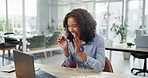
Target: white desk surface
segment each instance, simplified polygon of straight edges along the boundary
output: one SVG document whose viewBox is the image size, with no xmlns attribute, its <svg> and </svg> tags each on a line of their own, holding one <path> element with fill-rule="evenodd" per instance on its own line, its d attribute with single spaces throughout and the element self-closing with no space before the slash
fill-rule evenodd
<svg viewBox="0 0 148 78">
<path fill-rule="evenodd" d="M 100 78 L 146 78 L 144 77 L 134 76 L 132 75 L 118 74 L 113 73 L 103 72 L 100 73 L 96 71 L 87 69 L 73 68 L 60 67 L 59 65 L 59 67 L 55 66 L 46 65 L 40 64 L 34 64 L 42 70 L 47 72 L 60 78 L 68 78 L 76 76 L 86 76 L 95 75 Z M 11 78 L 15 78 L 14 75 L 15 77 L 15 73 L 8 73 L 10 74 L 6 73 L 0 72 L 0 78 L 9 78 L 7 77 Z"/>
</svg>

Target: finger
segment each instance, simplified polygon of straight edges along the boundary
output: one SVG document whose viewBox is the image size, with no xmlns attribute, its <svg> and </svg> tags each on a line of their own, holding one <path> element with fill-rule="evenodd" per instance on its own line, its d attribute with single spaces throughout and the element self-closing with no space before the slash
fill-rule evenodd
<svg viewBox="0 0 148 78">
<path fill-rule="evenodd" d="M 74 38 L 73 40 L 74 43 L 77 47 L 77 44 Z"/>
<path fill-rule="evenodd" d="M 79 42 L 75 39 L 73 39 L 74 42 L 76 46 L 77 46 Z"/>
<path fill-rule="evenodd" d="M 65 40 L 64 41 L 67 39 L 63 36 L 62 35 L 61 40 Z"/>
<path fill-rule="evenodd" d="M 74 37 L 74 39 L 77 40 L 77 36 L 75 32 Z"/>
<path fill-rule="evenodd" d="M 61 37 L 59 37 L 57 41 L 60 42 L 62 41 L 63 37 L 62 35 Z"/>
<path fill-rule="evenodd" d="M 61 40 L 63 37 L 62 35 L 59 39 Z"/>
<path fill-rule="evenodd" d="M 81 42 L 80 41 L 78 37 L 79 36 L 75 36 L 75 38 L 74 38 L 77 43 Z"/>
<path fill-rule="evenodd" d="M 60 40 L 61 38 L 62 37 L 58 37 L 57 40 Z"/>
<path fill-rule="evenodd" d="M 77 46 L 77 42 L 78 42 L 75 37 L 73 40 L 76 46 Z"/>
<path fill-rule="evenodd" d="M 62 40 L 57 40 L 57 42 L 60 42 Z"/>
<path fill-rule="evenodd" d="M 58 38 L 58 40 L 60 40 L 64 39 L 62 35 L 61 37 Z"/>
</svg>

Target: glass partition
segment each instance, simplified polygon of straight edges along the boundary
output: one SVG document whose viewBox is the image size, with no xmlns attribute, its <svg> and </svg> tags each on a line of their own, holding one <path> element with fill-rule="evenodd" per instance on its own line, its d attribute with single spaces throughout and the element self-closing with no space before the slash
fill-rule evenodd
<svg viewBox="0 0 148 78">
<path fill-rule="evenodd" d="M 148 0 L 144 0 L 146 1 L 145 4 L 145 21 L 144 19 L 145 27 L 144 25 L 145 29 L 147 35 L 148 33 Z"/>
<path fill-rule="evenodd" d="M 26 29 L 26 34 L 29 34 L 33 35 L 37 34 L 37 26 L 38 28 L 37 21 L 37 0 L 25 0 L 25 14 L 26 22 L 25 20 L 26 24 L 25 22 L 26 27 L 25 25 Z"/>
<path fill-rule="evenodd" d="M 139 29 L 140 25 L 142 25 L 142 10 L 143 6 L 142 8 L 143 4 L 143 0 L 132 0 L 128 2 L 128 12 L 127 10 L 128 14 L 127 12 L 128 16 L 128 20 L 127 25 L 128 25 L 127 30 L 127 35 L 128 33 L 127 38 L 127 42 L 133 42 L 136 36 L 136 30 Z"/>
<path fill-rule="evenodd" d="M 8 25 L 6 31 L 7 32 L 12 32 L 18 34 L 22 34 L 23 33 L 22 30 L 23 30 L 22 25 L 22 0 L 7 0 L 8 2 L 7 1 L 8 5 Z"/>
<path fill-rule="evenodd" d="M 73 9 L 78 8 L 82 8 L 86 9 L 86 4 L 78 2 L 68 2 L 58 1 L 58 16 L 57 14 L 58 18 L 57 29 L 59 31 L 63 31 L 60 33 L 65 34 L 65 32 L 63 26 L 63 22 L 65 15 Z"/>
<path fill-rule="evenodd" d="M 86 1 L 88 0 L 74 2 L 76 1 L 73 0 L 69 1 L 53 0 L 25 0 L 25 25 L 26 33 L 25 31 L 27 41 L 22 43 L 30 44 L 28 40 L 28 38 L 32 38 L 34 36 L 40 35 L 44 35 L 46 38 L 46 42 L 50 42 L 49 41 L 54 34 L 60 33 L 65 36 L 65 32 L 63 26 L 63 20 L 66 14 L 75 8 L 82 8 L 86 9 L 93 15 L 97 22 L 97 33 L 101 34 L 105 37 L 104 38 L 116 41 L 120 41 L 118 37 L 114 37 L 115 33 L 110 31 L 110 29 L 114 23 L 118 25 L 122 24 L 121 23 L 121 18 L 123 15 L 123 0 L 116 1 L 118 0 L 108 1 L 109 0 L 101 1 L 97 0 L 96 2 L 94 1 Z M 0 6 L 1 4 L 0 11 L 0 34 L 4 34 L 6 32 L 13 32 L 17 34 L 23 34 L 22 19 L 22 0 L 0 0 Z M 127 31 L 128 29 L 127 36 L 127 41 L 133 41 L 135 36 L 135 30 L 139 28 L 139 27 L 142 23 L 142 12 L 143 0 L 131 0 L 129 1 L 128 2 L 128 9 L 127 14 L 128 18 L 127 22 L 128 26 Z M 144 24 L 145 30 L 148 30 L 148 26 L 147 22 L 148 16 L 148 7 L 147 9 L 148 1 L 146 0 L 145 1 L 145 20 Z M 28 48 L 27 46 L 27 51 L 31 51 Z M 54 41 L 56 41 L 56 38 L 54 38 Z M 48 48 L 50 47 L 46 47 L 44 48 Z M 8 8 L 5 7 L 7 6 Z"/>
<path fill-rule="evenodd" d="M 63 26 L 63 20 L 66 14 L 72 10 L 74 8 L 86 8 L 86 5 L 83 3 L 76 2 L 64 1 L 47 0 L 41 1 L 43 0 L 38 0 L 36 1 L 34 0 L 31 2 L 28 0 L 25 1 L 26 7 L 25 6 L 26 16 L 26 28 L 27 36 L 26 34 L 27 42 L 27 51 L 31 51 L 41 49 L 47 49 L 54 46 L 58 46 L 57 42 L 57 38 L 61 35 L 65 35 L 65 32 Z M 30 33 L 32 37 L 31 38 L 27 38 L 28 33 L 29 35 Z M 45 45 L 43 46 L 38 46 L 38 47 L 35 45 Z M 31 48 L 34 46 L 36 46 L 36 48 Z M 29 7 L 33 7 L 31 9 L 31 11 Z M 32 41 L 38 41 L 36 42 L 32 43 L 34 42 Z M 41 35 L 42 37 L 42 38 L 40 37 Z M 34 44 L 33 46 L 31 45 Z M 46 38 L 43 38 L 44 37 Z"/>
<path fill-rule="evenodd" d="M 57 9 L 58 13 L 58 17 L 57 28 L 58 31 L 62 31 L 60 32 L 65 35 L 65 32 L 63 26 L 63 21 L 65 16 L 69 11 L 70 13 L 71 8 L 71 4 L 68 2 L 58 2 L 58 11 Z"/>
<path fill-rule="evenodd" d="M 110 31 L 110 30 L 114 23 L 115 24 L 119 26 L 121 25 L 121 20 L 123 15 L 122 14 L 123 11 L 122 10 L 123 7 L 122 3 L 123 5 L 122 1 L 118 1 L 116 2 L 104 2 L 96 3 L 96 11 L 95 9 L 96 14 L 97 28 L 97 33 L 98 33 L 104 36 L 104 38 L 117 42 L 119 42 L 119 39 L 117 35 L 116 37 L 115 31 Z"/>
</svg>

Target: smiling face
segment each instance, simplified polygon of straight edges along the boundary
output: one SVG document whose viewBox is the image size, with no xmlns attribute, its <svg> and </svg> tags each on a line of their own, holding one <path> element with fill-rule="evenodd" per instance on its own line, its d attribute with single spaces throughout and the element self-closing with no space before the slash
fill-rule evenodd
<svg viewBox="0 0 148 78">
<path fill-rule="evenodd" d="M 73 18 L 75 17 L 69 17 L 68 20 L 68 26 L 67 26 L 69 31 L 70 31 L 73 36 L 74 34 L 80 38 L 80 26 L 77 24 L 75 19 Z"/>
</svg>

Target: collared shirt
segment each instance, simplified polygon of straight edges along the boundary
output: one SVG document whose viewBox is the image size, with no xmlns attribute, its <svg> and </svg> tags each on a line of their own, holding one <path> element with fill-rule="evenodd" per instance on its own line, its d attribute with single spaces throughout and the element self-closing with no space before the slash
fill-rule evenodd
<svg viewBox="0 0 148 78">
<path fill-rule="evenodd" d="M 71 42 L 68 41 L 68 45 L 69 57 L 65 57 L 65 59 L 64 64 L 68 67 L 70 67 L 72 65 L 72 61 L 75 60 L 76 60 L 77 68 L 83 68 L 96 70 L 100 72 L 103 71 L 105 63 L 105 53 L 104 40 L 102 36 L 100 35 L 98 35 L 96 34 L 93 40 L 87 43 L 83 42 L 85 43 L 82 43 L 81 47 L 81 51 L 85 53 L 86 55 L 87 53 L 87 60 L 85 63 L 77 54 L 76 56 L 75 49 L 75 44 Z"/>
</svg>

